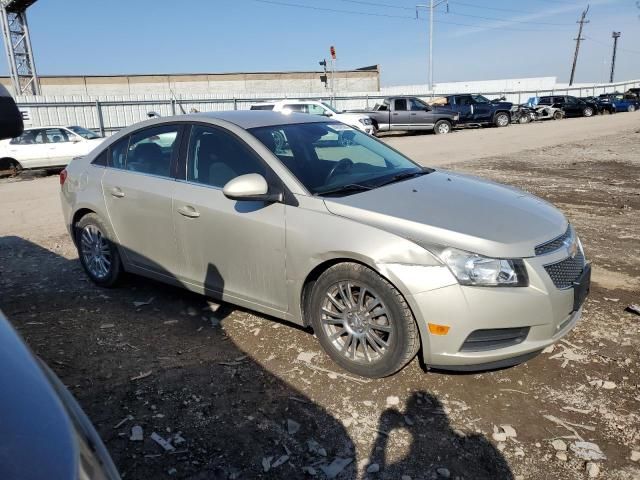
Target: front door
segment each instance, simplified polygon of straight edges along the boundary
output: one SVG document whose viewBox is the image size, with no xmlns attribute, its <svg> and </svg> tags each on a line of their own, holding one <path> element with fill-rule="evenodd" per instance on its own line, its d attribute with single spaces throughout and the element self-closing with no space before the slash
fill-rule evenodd
<svg viewBox="0 0 640 480">
<path fill-rule="evenodd" d="M 186 161 L 186 180 L 177 182 L 174 194 L 173 217 L 184 265 L 181 275 L 184 280 L 206 289 L 208 294 L 231 301 L 238 299 L 270 307 L 280 311 L 287 311 L 285 256 L 285 205 L 281 203 L 267 203 L 259 201 L 235 201 L 224 196 L 222 189 L 227 182 L 242 174 L 259 173 L 269 180 L 272 174 L 259 156 L 239 138 L 223 128 L 195 125 L 191 129 Z"/>
<path fill-rule="evenodd" d="M 411 123 L 413 130 L 422 130 L 426 128 L 432 128 L 434 125 L 434 114 L 427 105 L 420 102 L 415 99 L 409 99 L 409 103 Z"/>
<path fill-rule="evenodd" d="M 68 164 L 74 158 L 82 155 L 86 153 L 82 138 L 62 128 L 46 128 L 45 133 L 47 138 L 48 154 L 48 166 L 60 166 Z"/>
<path fill-rule="evenodd" d="M 168 279 L 175 279 L 181 266 L 174 230 L 172 215 L 172 197 L 176 183 L 171 174 L 171 164 L 177 157 L 182 126 L 178 125 L 163 125 L 142 130 L 117 142 L 109 148 L 109 163 L 102 180 L 103 190 L 108 212 L 117 240 L 128 260 L 132 265 L 164 276 Z"/>
<path fill-rule="evenodd" d="M 394 100 L 393 110 L 391 114 L 391 130 L 407 130 L 411 129 L 411 119 L 409 107 L 408 102 L 406 98 L 399 98 Z"/>
</svg>

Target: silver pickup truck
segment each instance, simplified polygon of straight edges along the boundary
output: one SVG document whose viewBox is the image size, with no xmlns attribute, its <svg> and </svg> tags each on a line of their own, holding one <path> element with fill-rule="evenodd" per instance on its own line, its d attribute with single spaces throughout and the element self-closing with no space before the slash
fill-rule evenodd
<svg viewBox="0 0 640 480">
<path fill-rule="evenodd" d="M 449 134 L 459 121 L 459 113 L 440 107 L 433 107 L 416 97 L 406 96 L 387 97 L 371 110 L 350 110 L 349 113 L 363 113 L 370 117 L 375 128 L 374 133 L 389 131 L 398 131 L 433 130 L 435 134 Z"/>
</svg>

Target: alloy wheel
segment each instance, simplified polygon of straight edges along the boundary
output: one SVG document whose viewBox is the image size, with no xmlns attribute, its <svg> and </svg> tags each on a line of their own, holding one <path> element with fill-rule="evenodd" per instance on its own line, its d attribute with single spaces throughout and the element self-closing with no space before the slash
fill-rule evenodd
<svg viewBox="0 0 640 480">
<path fill-rule="evenodd" d="M 112 262 L 112 257 L 110 247 L 108 241 L 97 226 L 91 224 L 85 226 L 81 232 L 80 241 L 80 248 L 84 263 L 86 267 L 93 276 L 98 279 L 103 279 L 107 277 L 110 271 Z"/>
<path fill-rule="evenodd" d="M 448 123 L 444 122 L 438 126 L 438 133 L 441 134 L 448 134 L 450 130 L 450 126 Z"/>
<path fill-rule="evenodd" d="M 321 324 L 327 337 L 336 351 L 349 360 L 364 363 L 376 362 L 383 358 L 390 350 L 391 343 L 395 334 L 395 328 L 391 320 L 389 310 L 376 292 L 360 283 L 351 281 L 343 281 L 334 284 L 327 290 L 321 305 Z"/>
</svg>

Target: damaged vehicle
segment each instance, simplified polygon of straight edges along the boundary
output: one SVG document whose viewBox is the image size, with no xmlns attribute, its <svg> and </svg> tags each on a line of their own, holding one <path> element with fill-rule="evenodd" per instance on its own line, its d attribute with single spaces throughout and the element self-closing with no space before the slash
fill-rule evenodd
<svg viewBox="0 0 640 480">
<path fill-rule="evenodd" d="M 231 111 L 153 119 L 125 129 L 110 137 L 102 148 L 72 163 L 59 175 L 64 218 L 87 276 L 99 286 L 113 287 L 126 271 L 152 278 L 313 329 L 327 354 L 345 370 L 367 377 L 387 377 L 404 367 L 419 352 L 426 365 L 445 369 L 476 370 L 505 367 L 525 361 L 567 334 L 578 322 L 590 283 L 590 267 L 577 234 L 562 213 L 548 203 L 520 190 L 464 175 L 422 167 L 373 137 L 341 123 L 317 116 L 259 111 Z M 173 136 L 172 145 L 154 143 L 161 136 Z M 349 143 L 340 142 L 340 136 L 349 136 Z"/>
</svg>

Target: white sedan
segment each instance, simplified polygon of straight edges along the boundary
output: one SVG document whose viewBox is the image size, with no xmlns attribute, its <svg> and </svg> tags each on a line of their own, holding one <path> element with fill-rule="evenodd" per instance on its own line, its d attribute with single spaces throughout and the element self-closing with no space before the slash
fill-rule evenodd
<svg viewBox="0 0 640 480">
<path fill-rule="evenodd" d="M 103 142 L 104 138 L 93 132 L 78 126 L 63 127 L 58 125 L 50 127 L 41 127 L 27 128 L 21 136 L 8 140 L 0 141 L 0 170 L 10 170 L 17 172 L 23 169 L 45 168 L 63 166 L 67 165 L 72 158 L 86 155 L 96 147 Z"/>
</svg>

